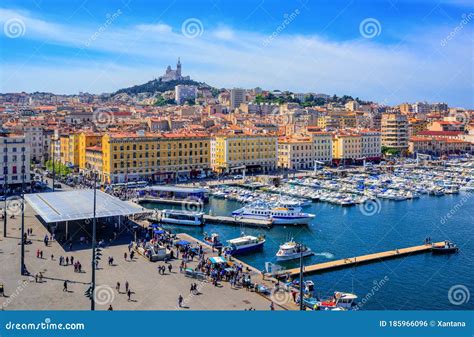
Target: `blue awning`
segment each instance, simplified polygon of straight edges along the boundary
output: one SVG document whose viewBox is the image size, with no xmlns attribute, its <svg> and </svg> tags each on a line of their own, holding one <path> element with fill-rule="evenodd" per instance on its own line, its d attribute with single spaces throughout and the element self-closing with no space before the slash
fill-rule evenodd
<svg viewBox="0 0 474 337">
<path fill-rule="evenodd" d="M 184 240 L 181 240 L 177 242 L 176 245 L 182 246 L 186 246 L 192 244 L 188 241 Z"/>
</svg>

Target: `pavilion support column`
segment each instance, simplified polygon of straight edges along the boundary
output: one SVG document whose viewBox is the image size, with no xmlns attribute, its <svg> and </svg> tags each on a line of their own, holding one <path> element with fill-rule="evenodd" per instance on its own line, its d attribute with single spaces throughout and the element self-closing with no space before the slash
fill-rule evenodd
<svg viewBox="0 0 474 337">
<path fill-rule="evenodd" d="M 65 232 L 65 236 L 66 242 L 69 238 L 68 233 L 69 233 L 68 228 L 68 221 L 66 221 Z"/>
</svg>

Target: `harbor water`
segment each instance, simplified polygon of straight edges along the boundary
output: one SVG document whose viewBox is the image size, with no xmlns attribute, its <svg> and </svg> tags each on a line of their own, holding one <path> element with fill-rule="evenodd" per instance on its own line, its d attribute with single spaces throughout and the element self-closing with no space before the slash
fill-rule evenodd
<svg viewBox="0 0 474 337">
<path fill-rule="evenodd" d="M 460 247 L 460 252 L 450 255 L 434 255 L 426 253 L 308 276 L 316 285 L 316 293 L 322 297 L 330 296 L 335 291 L 353 292 L 358 295 L 360 310 L 461 310 L 474 309 L 474 294 L 469 294 L 469 289 L 474 289 L 474 279 L 471 274 L 474 269 L 474 194 L 462 193 L 438 197 L 425 195 L 418 199 L 403 201 L 380 200 L 365 208 L 360 205 L 345 207 L 323 203 L 313 203 L 303 211 L 316 214 L 316 218 L 307 226 L 275 226 L 270 229 L 244 228 L 237 226 L 207 224 L 203 227 L 163 226 L 175 232 L 185 232 L 201 240 L 205 233 L 218 233 L 222 241 L 238 237 L 242 231 L 250 235 L 265 234 L 266 240 L 263 250 L 239 256 L 242 260 L 263 271 L 266 262 L 277 263 L 275 255 L 280 245 L 292 238 L 310 247 L 316 255 L 303 259 L 307 265 L 423 244 L 428 236 L 434 241 L 451 240 Z M 212 198 L 203 210 L 207 213 L 211 212 L 216 215 L 228 215 L 234 210 L 243 206 L 239 202 Z M 285 268 L 298 267 L 299 260 L 288 262 L 277 262 Z M 172 206 L 147 203 L 144 207 L 162 209 Z M 463 300 L 460 296 L 471 296 L 469 301 Z"/>
</svg>

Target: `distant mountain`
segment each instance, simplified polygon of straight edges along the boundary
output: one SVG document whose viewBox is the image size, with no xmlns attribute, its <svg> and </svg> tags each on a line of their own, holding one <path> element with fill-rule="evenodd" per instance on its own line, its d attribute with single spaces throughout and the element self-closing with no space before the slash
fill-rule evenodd
<svg viewBox="0 0 474 337">
<path fill-rule="evenodd" d="M 121 89 L 115 92 L 114 95 L 119 94 L 125 93 L 129 95 L 135 95 L 141 93 L 155 93 L 160 92 L 160 93 L 174 89 L 176 85 L 195 85 L 199 87 L 207 87 L 213 89 L 205 83 L 199 82 L 192 80 L 173 80 L 164 82 L 159 79 L 155 79 L 143 84 Z"/>
</svg>

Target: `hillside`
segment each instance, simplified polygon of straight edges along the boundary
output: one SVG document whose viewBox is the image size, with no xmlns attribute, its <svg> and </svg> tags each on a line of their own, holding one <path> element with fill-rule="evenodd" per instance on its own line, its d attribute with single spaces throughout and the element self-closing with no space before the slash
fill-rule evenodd
<svg viewBox="0 0 474 337">
<path fill-rule="evenodd" d="M 115 92 L 114 95 L 118 94 L 125 93 L 129 95 L 134 95 L 145 92 L 150 93 L 163 92 L 171 90 L 174 90 L 175 86 L 180 84 L 185 85 L 195 85 L 199 87 L 211 87 L 204 83 L 198 82 L 192 80 L 176 80 L 164 82 L 158 79 L 155 79 L 143 84 L 121 89 Z"/>
</svg>

